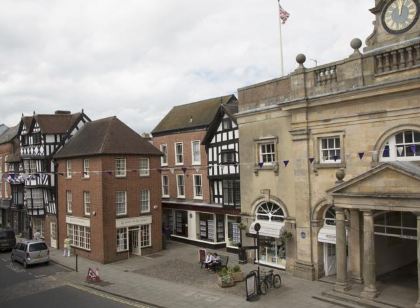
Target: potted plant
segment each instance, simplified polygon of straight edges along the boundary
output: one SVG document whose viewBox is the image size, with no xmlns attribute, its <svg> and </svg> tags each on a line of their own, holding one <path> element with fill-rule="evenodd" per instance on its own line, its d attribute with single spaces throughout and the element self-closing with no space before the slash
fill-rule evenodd
<svg viewBox="0 0 420 308">
<path fill-rule="evenodd" d="M 232 269 L 232 275 L 231 273 L 234 282 L 240 282 L 244 280 L 244 274 L 241 269 L 239 265 L 235 265 Z"/>
<path fill-rule="evenodd" d="M 218 273 L 218 285 L 223 288 L 233 286 L 235 283 L 232 277 L 232 271 L 227 268 L 222 268 Z"/>
</svg>

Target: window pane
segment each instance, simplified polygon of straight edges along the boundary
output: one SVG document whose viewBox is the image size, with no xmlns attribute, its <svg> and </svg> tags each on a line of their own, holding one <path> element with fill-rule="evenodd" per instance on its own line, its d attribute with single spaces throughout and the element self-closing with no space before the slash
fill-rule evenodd
<svg viewBox="0 0 420 308">
<path fill-rule="evenodd" d="M 413 141 L 413 131 L 406 131 L 405 133 L 404 131 L 405 139 L 405 143 L 412 143 Z"/>
<path fill-rule="evenodd" d="M 395 136 L 396 142 L 397 143 L 403 143 L 403 133 L 400 133 Z"/>
</svg>

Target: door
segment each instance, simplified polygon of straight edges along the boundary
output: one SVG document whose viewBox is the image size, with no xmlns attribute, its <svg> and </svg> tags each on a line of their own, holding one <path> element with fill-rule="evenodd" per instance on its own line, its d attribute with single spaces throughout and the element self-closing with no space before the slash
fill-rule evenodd
<svg viewBox="0 0 420 308">
<path fill-rule="evenodd" d="M 140 230 L 138 227 L 130 227 L 129 230 L 129 252 L 135 255 L 141 255 L 139 236 Z"/>
<path fill-rule="evenodd" d="M 325 276 L 329 276 L 337 274 L 336 273 L 336 244 L 324 243 L 324 264 Z"/>
<path fill-rule="evenodd" d="M 56 222 L 51 222 L 50 225 L 50 238 L 51 242 L 50 244 L 52 248 L 57 248 L 57 229 Z"/>
</svg>

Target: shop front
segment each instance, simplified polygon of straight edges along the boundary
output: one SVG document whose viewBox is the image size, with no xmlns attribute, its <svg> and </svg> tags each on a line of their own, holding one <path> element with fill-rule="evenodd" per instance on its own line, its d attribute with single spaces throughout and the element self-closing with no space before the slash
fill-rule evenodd
<svg viewBox="0 0 420 308">
<path fill-rule="evenodd" d="M 142 249 L 152 246 L 151 235 L 152 216 L 142 216 L 138 217 L 126 218 L 116 220 L 117 240 L 117 252 L 124 252 L 128 251 L 130 254 L 137 255 L 142 255 Z"/>
<path fill-rule="evenodd" d="M 284 269 L 286 268 L 286 241 L 282 236 L 284 231 L 285 223 L 284 221 L 285 217 L 284 213 L 280 206 L 272 202 L 264 202 L 257 207 L 255 215 L 256 219 L 249 227 L 249 232 L 251 236 L 256 237 L 257 233 L 254 227 L 256 223 L 259 223 L 261 227 L 259 231 L 259 258 L 258 263 L 277 268 Z"/>
</svg>

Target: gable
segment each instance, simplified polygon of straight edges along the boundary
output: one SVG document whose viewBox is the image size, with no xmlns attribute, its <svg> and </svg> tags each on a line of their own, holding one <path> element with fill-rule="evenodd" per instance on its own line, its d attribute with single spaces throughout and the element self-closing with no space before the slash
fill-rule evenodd
<svg viewBox="0 0 420 308">
<path fill-rule="evenodd" d="M 364 194 L 407 194 L 420 194 L 420 180 L 407 175 L 392 169 L 386 169 L 381 171 L 342 190 L 341 193 Z"/>
</svg>

